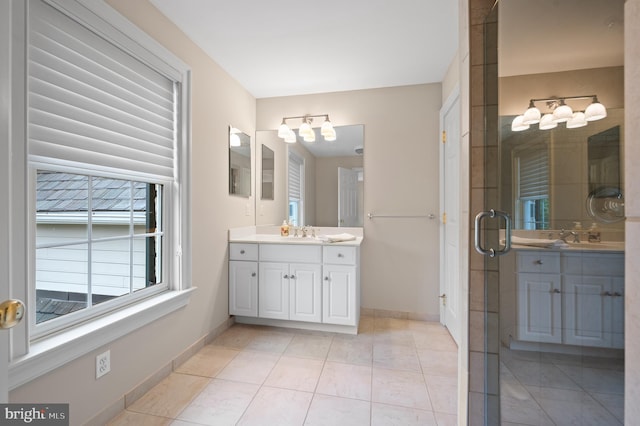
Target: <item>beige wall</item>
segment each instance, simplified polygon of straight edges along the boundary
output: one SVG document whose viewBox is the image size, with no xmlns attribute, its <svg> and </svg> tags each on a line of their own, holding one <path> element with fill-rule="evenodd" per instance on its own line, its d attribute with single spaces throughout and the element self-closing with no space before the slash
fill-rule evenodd
<svg viewBox="0 0 640 426">
<path fill-rule="evenodd" d="M 191 216 L 193 235 L 193 284 L 197 289 L 187 307 L 66 365 L 11 392 L 10 401 L 32 402 L 36 401 L 69 402 L 73 424 L 82 424 L 121 397 L 150 375 L 158 371 L 185 349 L 228 319 L 227 261 L 227 229 L 231 227 L 254 225 L 253 198 L 249 200 L 228 195 L 228 126 L 232 125 L 253 136 L 255 130 L 255 99 L 207 56 L 146 0 L 109 0 L 113 6 L 188 64 L 192 71 L 192 157 L 191 178 L 193 183 Z M 111 350 L 111 372 L 99 380 L 95 380 L 95 355 L 107 349 Z"/>
<path fill-rule="evenodd" d="M 284 116 L 295 116 L 305 114 L 330 114 L 334 125 L 364 124 L 364 166 L 364 208 L 366 213 L 409 215 L 438 213 L 438 190 L 439 110 L 441 106 L 441 84 L 421 85 L 313 95 L 258 99 L 257 104 L 257 128 L 263 130 L 276 129 Z M 380 219 L 365 219 L 361 257 L 362 275 L 362 307 L 407 312 L 431 319 L 438 319 L 439 221 L 423 219 Z"/>
<path fill-rule="evenodd" d="M 360 156 L 350 156 L 346 157 L 316 157 L 316 219 L 313 224 L 319 226 L 328 226 L 333 227 L 338 226 L 338 168 L 341 167 L 351 169 L 363 166 L 363 158 Z M 364 205 L 359 205 L 359 209 L 363 209 Z M 362 212 L 361 218 L 364 218 L 364 212 Z"/>
</svg>

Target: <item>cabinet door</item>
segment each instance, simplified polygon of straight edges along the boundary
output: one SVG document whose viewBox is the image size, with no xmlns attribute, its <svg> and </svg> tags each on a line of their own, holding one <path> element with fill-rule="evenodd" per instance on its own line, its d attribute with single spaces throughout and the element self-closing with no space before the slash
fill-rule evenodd
<svg viewBox="0 0 640 426">
<path fill-rule="evenodd" d="M 624 348 L 624 278 L 620 277 L 614 277 L 612 280 L 612 322 L 611 326 L 612 342 L 612 346 L 615 348 Z"/>
<path fill-rule="evenodd" d="M 611 278 L 607 277 L 572 275 L 565 275 L 563 284 L 564 290 L 563 307 L 565 330 L 565 343 L 569 344 L 585 346 L 610 347 L 612 343 L 611 329 L 612 325 L 612 315 Z"/>
<path fill-rule="evenodd" d="M 314 322 L 321 322 L 322 316 L 321 308 L 322 304 L 321 277 L 321 266 L 316 264 L 291 264 L 289 270 L 290 307 L 289 318 L 292 320 Z"/>
<path fill-rule="evenodd" d="M 562 343 L 561 292 L 561 281 L 560 274 L 519 273 L 517 277 L 518 298 L 518 340 L 552 343 Z"/>
<path fill-rule="evenodd" d="M 263 318 L 284 319 L 289 319 L 289 265 L 285 263 L 260 262 L 259 267 L 259 303 L 258 316 Z"/>
<path fill-rule="evenodd" d="M 356 266 L 325 265 L 323 271 L 323 313 L 322 322 L 327 323 L 345 325 L 357 325 L 357 314 L 356 309 L 358 309 L 356 297 Z"/>
<path fill-rule="evenodd" d="M 256 317 L 258 314 L 258 269 L 257 262 L 235 261 L 229 261 L 229 314 L 234 315 Z"/>
</svg>

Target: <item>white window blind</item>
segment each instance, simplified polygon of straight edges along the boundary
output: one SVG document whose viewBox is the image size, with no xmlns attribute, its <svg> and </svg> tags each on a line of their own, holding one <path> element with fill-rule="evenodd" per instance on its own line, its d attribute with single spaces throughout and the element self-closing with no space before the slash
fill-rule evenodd
<svg viewBox="0 0 640 426">
<path fill-rule="evenodd" d="M 547 146 L 544 144 L 535 144 L 519 151 L 518 150 L 516 159 L 518 168 L 519 178 L 518 198 L 522 200 L 531 200 L 548 198 L 549 190 L 549 159 Z"/>
<path fill-rule="evenodd" d="M 128 171 L 156 178 L 173 179 L 176 146 L 176 83 L 102 37 L 43 2 L 30 2 L 28 69 L 29 98 L 28 105 L 29 160 L 35 163 L 114 171 Z"/>
<path fill-rule="evenodd" d="M 303 189 L 302 188 L 302 173 L 303 159 L 291 151 L 289 154 L 288 179 L 288 192 L 289 200 L 302 200 Z"/>
</svg>

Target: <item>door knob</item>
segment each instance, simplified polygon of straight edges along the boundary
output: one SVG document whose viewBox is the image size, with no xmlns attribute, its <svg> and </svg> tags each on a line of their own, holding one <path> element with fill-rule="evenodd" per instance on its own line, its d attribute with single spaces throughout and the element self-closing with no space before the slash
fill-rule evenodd
<svg viewBox="0 0 640 426">
<path fill-rule="evenodd" d="M 24 304 L 19 300 L 12 299 L 4 301 L 0 305 L 0 328 L 4 329 L 8 329 L 13 327 L 19 323 L 22 319 L 24 315 L 25 308 Z"/>
</svg>

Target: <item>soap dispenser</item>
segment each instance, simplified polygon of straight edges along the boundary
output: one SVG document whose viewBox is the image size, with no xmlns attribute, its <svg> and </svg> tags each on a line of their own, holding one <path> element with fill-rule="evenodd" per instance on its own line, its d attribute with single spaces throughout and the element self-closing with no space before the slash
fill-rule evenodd
<svg viewBox="0 0 640 426">
<path fill-rule="evenodd" d="M 289 225 L 288 225 L 286 220 L 284 220 L 283 223 L 280 228 L 281 236 L 285 237 L 289 236 Z"/>
</svg>

